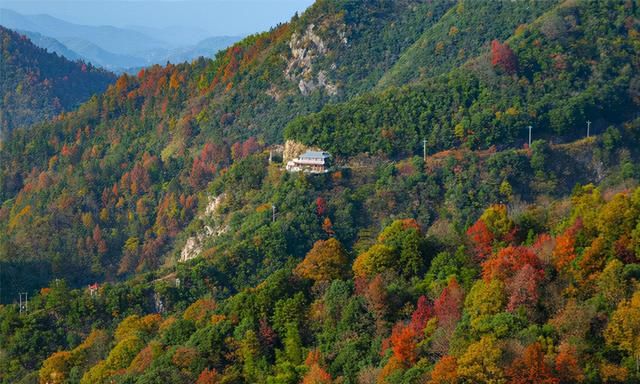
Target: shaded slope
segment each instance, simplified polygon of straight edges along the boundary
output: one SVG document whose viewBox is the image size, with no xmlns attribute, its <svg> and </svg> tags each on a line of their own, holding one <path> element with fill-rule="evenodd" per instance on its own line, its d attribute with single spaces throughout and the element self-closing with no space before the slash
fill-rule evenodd
<svg viewBox="0 0 640 384">
<path fill-rule="evenodd" d="M 70 110 L 89 98 L 92 94 L 102 92 L 116 77 L 108 72 L 80 62 L 71 62 L 32 44 L 26 37 L 7 29 L 0 27 L 0 37 L 2 41 L 2 48 L 0 66 L 0 101 L 0 131 L 8 131 L 18 126 L 23 126 L 52 117 L 63 111 Z"/>
</svg>

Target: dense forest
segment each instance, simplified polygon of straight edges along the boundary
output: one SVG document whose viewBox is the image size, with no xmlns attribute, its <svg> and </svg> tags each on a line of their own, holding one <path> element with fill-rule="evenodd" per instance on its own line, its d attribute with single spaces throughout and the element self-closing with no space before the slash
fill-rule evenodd
<svg viewBox="0 0 640 384">
<path fill-rule="evenodd" d="M 427 140 L 427 148 L 433 152 L 453 147 L 486 148 L 492 145 L 519 145 L 526 137 L 522 130 L 529 125 L 534 125 L 536 136 L 556 140 L 571 140 L 585 135 L 587 119 L 591 119 L 599 131 L 637 117 L 640 92 L 640 77 L 637 70 L 640 51 L 636 29 L 637 4 L 626 8 L 618 3 L 619 13 L 606 3 L 599 6 L 561 6 L 530 24 L 519 24 L 506 41 L 493 40 L 489 49 L 450 72 L 423 81 L 360 96 L 341 104 L 328 105 L 321 112 L 300 117 L 288 125 L 286 133 L 288 138 L 319 146 L 338 154 L 348 156 L 363 152 L 391 155 L 413 153 L 423 138 Z M 456 9 L 475 14 L 472 20 L 486 16 L 477 13 L 477 7 L 466 7 L 461 2 Z M 433 58 L 441 55 L 436 48 L 421 47 Z M 523 2 L 513 2 L 515 20 L 520 20 L 518 11 Z M 420 57 L 411 56 L 413 69 L 421 66 Z M 465 19 L 458 15 L 457 19 L 461 29 Z M 437 63 L 425 62 L 429 68 L 437 68 Z M 457 44 L 444 40 L 448 45 Z"/>
<path fill-rule="evenodd" d="M 72 110 L 95 94 L 103 92 L 107 86 L 115 81 L 115 75 L 109 72 L 80 61 L 72 62 L 56 54 L 37 47 L 25 36 L 0 26 L 0 74 L 0 134 L 4 134 L 16 127 L 27 126 L 37 122 L 53 118 L 62 112 Z"/>
<path fill-rule="evenodd" d="M 504 2 L 392 0 L 361 1 L 319 0 L 305 12 L 267 32 L 250 36 L 210 60 L 146 68 L 135 76 L 122 75 L 108 89 L 58 118 L 8 132 L 0 150 L 0 382 L 7 383 L 592 383 L 640 383 L 640 29 L 640 8 L 635 1 Z M 288 146 L 321 148 L 334 154 L 335 168 L 324 174 L 288 173 L 276 154 L 285 139 Z M 30 295 L 27 309 L 15 302 L 22 291 Z M 533 126 L 533 143 L 527 144 L 528 125 Z"/>
</svg>

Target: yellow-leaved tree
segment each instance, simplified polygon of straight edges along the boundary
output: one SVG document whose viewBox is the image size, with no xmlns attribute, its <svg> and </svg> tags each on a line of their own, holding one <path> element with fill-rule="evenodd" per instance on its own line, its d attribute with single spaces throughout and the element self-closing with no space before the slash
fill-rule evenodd
<svg viewBox="0 0 640 384">
<path fill-rule="evenodd" d="M 620 302 L 617 308 L 612 315 L 605 331 L 605 339 L 608 345 L 616 346 L 621 350 L 627 353 L 635 359 L 636 370 L 640 371 L 640 290 L 637 290 L 631 299 Z"/>
<path fill-rule="evenodd" d="M 304 278 L 313 280 L 317 282 L 328 281 L 344 277 L 346 277 L 348 259 L 347 254 L 340 242 L 334 238 L 326 240 L 320 240 L 316 242 L 311 250 L 307 254 L 303 261 L 296 266 L 294 273 L 299 276 Z"/>
<path fill-rule="evenodd" d="M 108 347 L 109 342 L 109 338 L 106 332 L 102 330 L 93 330 L 82 343 L 70 351 L 60 351 L 53 354 L 45 360 L 39 372 L 39 383 L 66 383 L 69 378 L 70 371 L 74 368 L 82 372 L 86 371 L 89 367 L 98 362 Z"/>
<path fill-rule="evenodd" d="M 458 364 L 457 373 L 463 382 L 494 384 L 501 384 L 506 383 L 503 371 L 498 365 L 502 355 L 502 351 L 493 337 L 489 336 L 484 336 L 477 342 L 470 345 L 467 350 L 458 360 Z"/>
</svg>

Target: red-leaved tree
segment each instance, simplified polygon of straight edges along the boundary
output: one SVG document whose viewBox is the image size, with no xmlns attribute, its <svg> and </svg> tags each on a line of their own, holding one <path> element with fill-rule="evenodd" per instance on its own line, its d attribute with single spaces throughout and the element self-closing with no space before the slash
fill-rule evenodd
<svg viewBox="0 0 640 384">
<path fill-rule="evenodd" d="M 479 219 L 470 227 L 468 229 L 466 233 L 473 245 L 474 258 L 479 262 L 486 260 L 492 254 L 492 244 L 494 240 L 494 235 L 488 228 L 485 222 L 481 219 Z"/>
<path fill-rule="evenodd" d="M 326 201 L 323 197 L 319 196 L 316 200 L 316 212 L 318 216 L 324 216 L 326 212 L 327 207 L 326 205 Z"/>
<path fill-rule="evenodd" d="M 514 73 L 517 69 L 517 58 L 513 52 L 510 48 L 506 43 L 502 44 L 497 40 L 493 40 L 491 44 L 492 64 L 495 67 L 499 67 L 508 73 Z"/>
<path fill-rule="evenodd" d="M 493 256 L 485 261 L 482 266 L 483 270 L 482 273 L 485 281 L 489 281 L 495 278 L 498 278 L 504 281 L 510 280 L 524 265 L 529 264 L 536 270 L 543 274 L 541 263 L 535 254 L 530 248 L 521 246 L 509 246 L 499 251 L 498 254 Z"/>
<path fill-rule="evenodd" d="M 511 312 L 522 306 L 530 310 L 534 307 L 538 300 L 539 295 L 538 290 L 539 284 L 543 275 L 530 264 L 525 264 L 514 276 L 507 286 L 509 294 L 509 301 L 506 309 Z"/>
<path fill-rule="evenodd" d="M 461 312 L 464 293 L 454 276 L 449 281 L 447 286 L 442 292 L 440 296 L 434 301 L 434 312 L 438 320 L 438 325 L 441 327 L 453 329 L 461 317 Z"/>
<path fill-rule="evenodd" d="M 410 325 L 413 329 L 417 335 L 421 335 L 425 327 L 430 318 L 434 315 L 434 310 L 432 305 L 427 297 L 423 295 L 418 299 L 417 306 L 416 310 L 412 314 Z"/>
</svg>

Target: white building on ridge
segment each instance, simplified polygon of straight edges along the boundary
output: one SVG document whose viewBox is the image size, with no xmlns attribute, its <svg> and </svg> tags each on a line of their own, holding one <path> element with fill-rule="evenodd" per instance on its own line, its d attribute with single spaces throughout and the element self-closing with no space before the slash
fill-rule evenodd
<svg viewBox="0 0 640 384">
<path fill-rule="evenodd" d="M 320 151 L 311 151 L 309 150 L 298 157 L 287 162 L 286 166 L 286 170 L 290 172 L 296 172 L 321 173 L 325 173 L 329 171 L 331 156 L 328 152 Z"/>
</svg>

